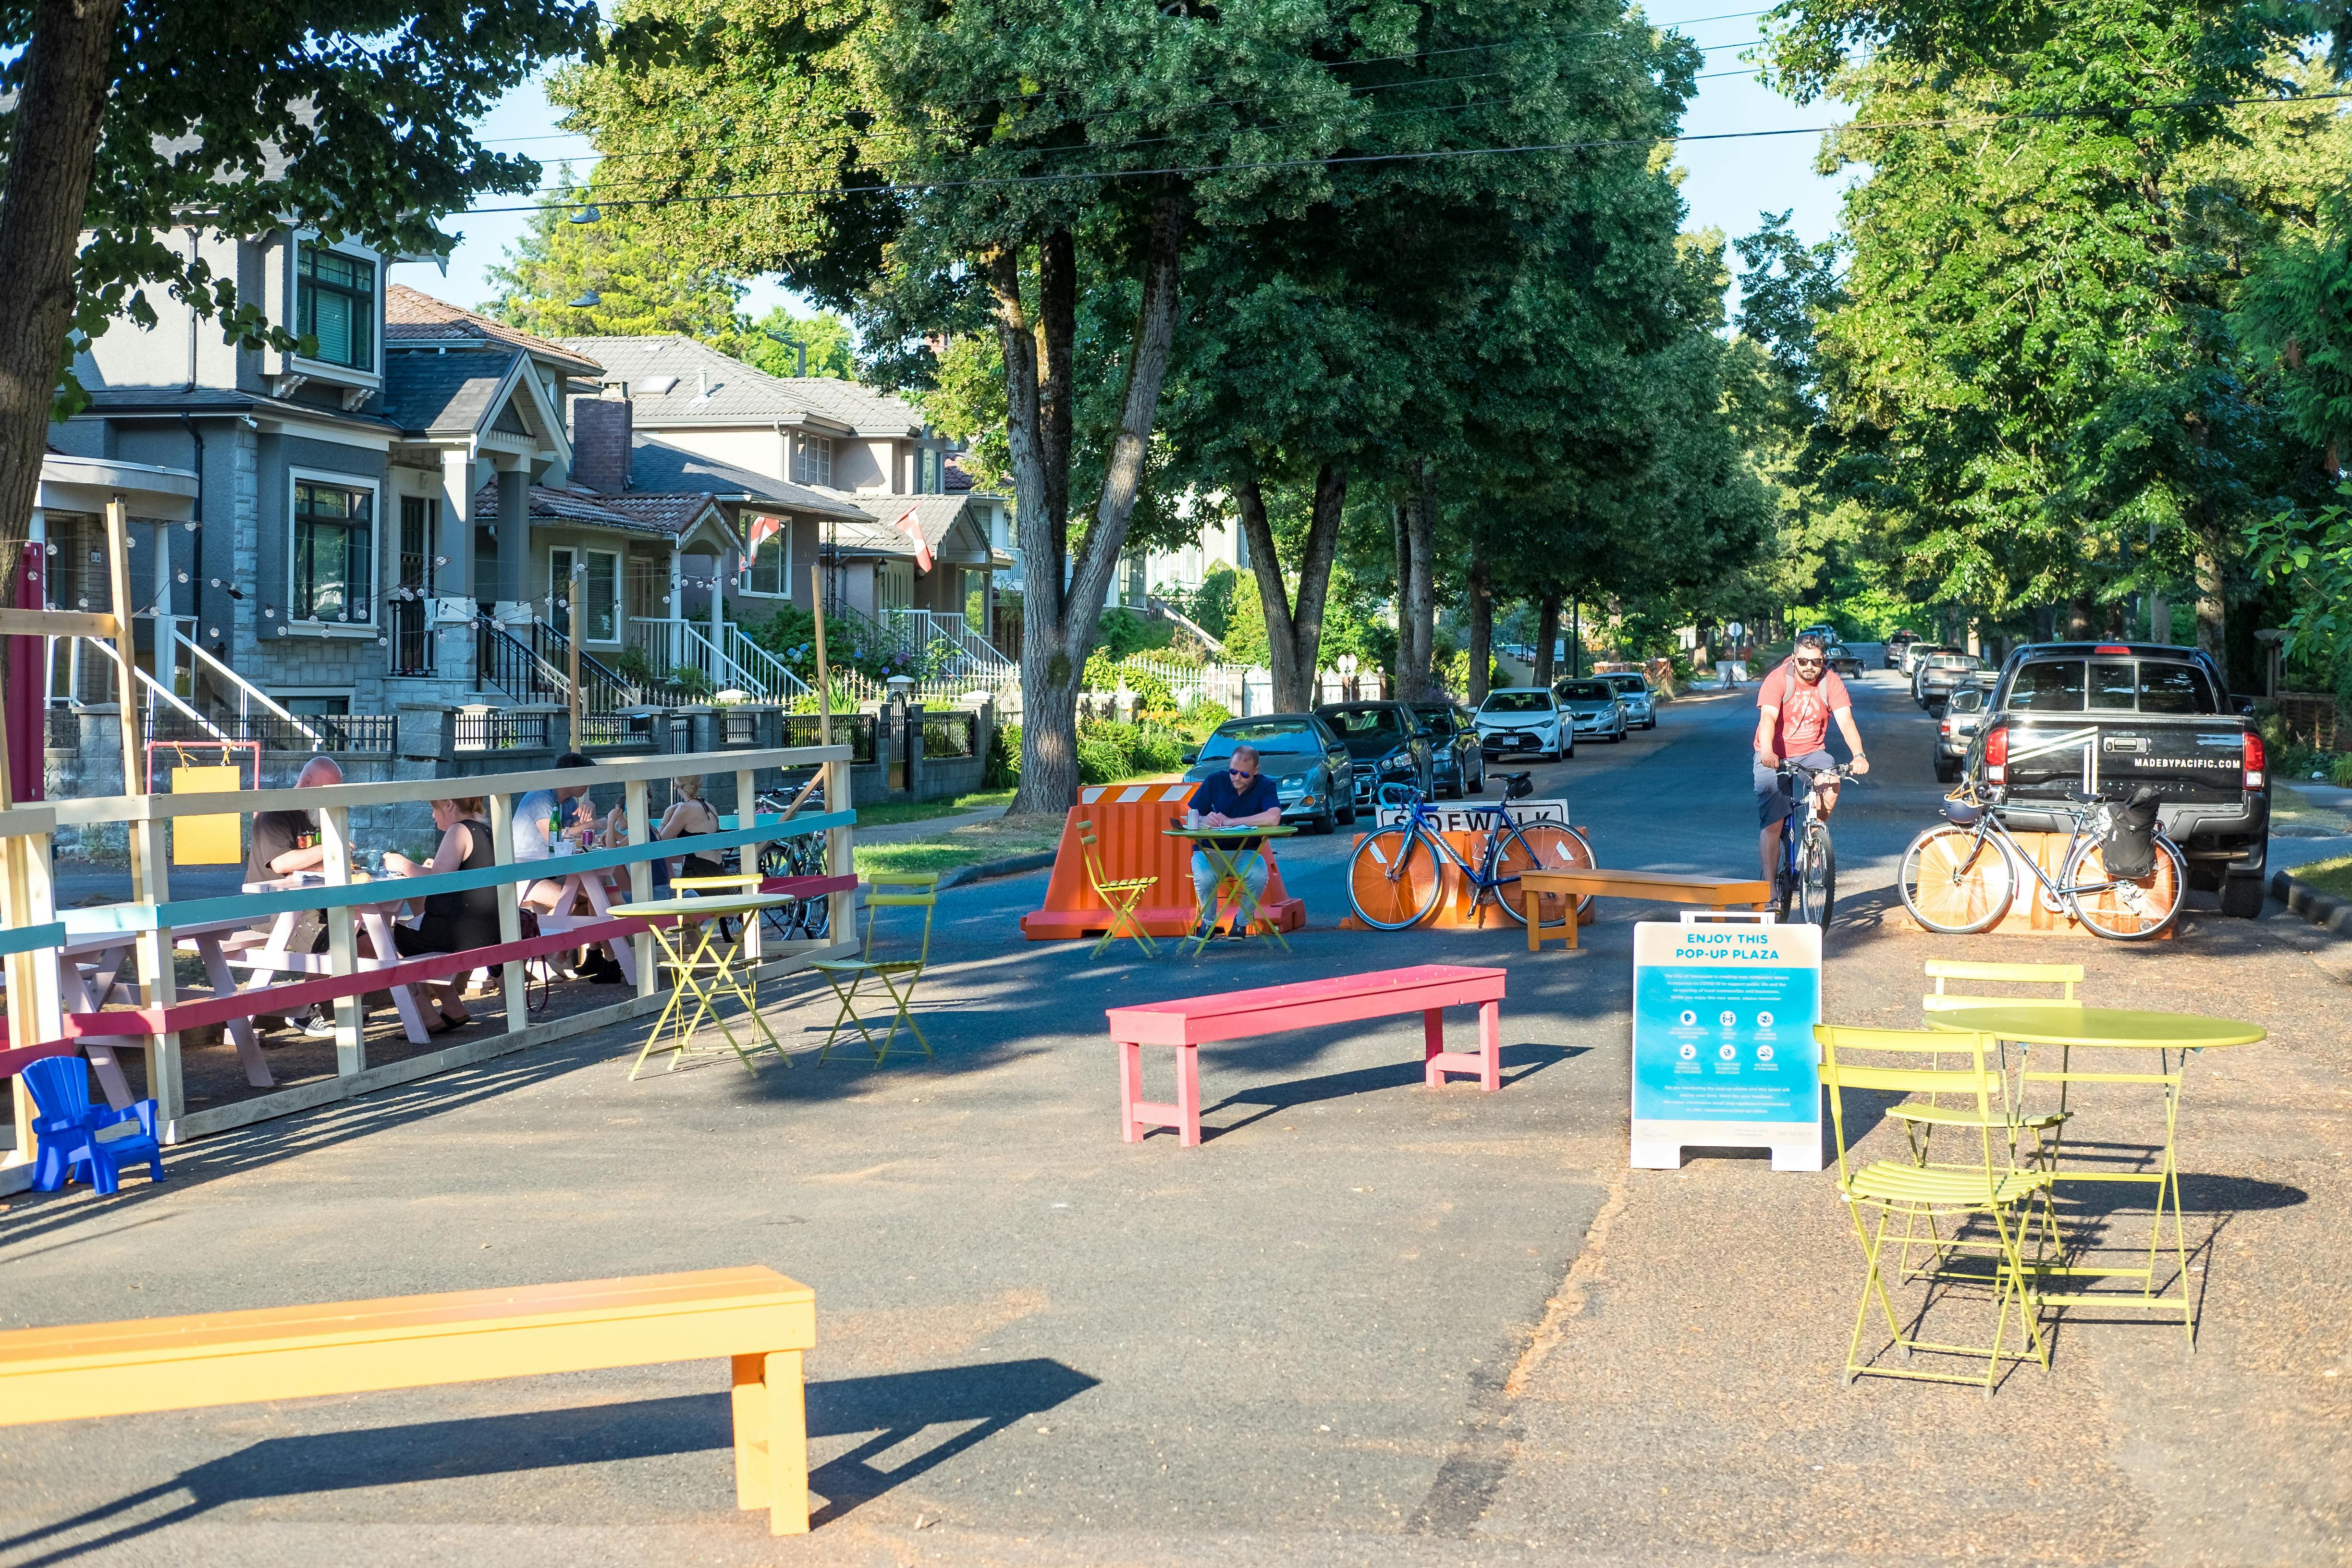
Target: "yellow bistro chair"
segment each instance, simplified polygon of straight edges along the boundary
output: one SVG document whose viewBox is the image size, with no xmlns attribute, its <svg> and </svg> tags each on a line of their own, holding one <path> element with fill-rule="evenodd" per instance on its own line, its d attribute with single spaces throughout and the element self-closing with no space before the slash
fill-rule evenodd
<svg viewBox="0 0 2352 1568">
<path fill-rule="evenodd" d="M 1088 955 L 1090 959 L 1097 957 L 1121 935 L 1130 936 L 1147 955 L 1157 957 L 1156 943 L 1133 913 L 1145 895 L 1156 887 L 1160 879 L 1156 876 L 1115 879 L 1106 878 L 1092 821 L 1076 823 L 1088 879 L 1097 894 L 1112 912 L 1111 923 Z"/>
<path fill-rule="evenodd" d="M 1989 1036 L 1826 1026 L 1814 1030 L 1822 1050 L 1821 1079 L 1830 1096 L 1837 1148 L 1837 1185 L 1848 1205 L 1865 1259 L 1865 1278 L 1849 1346 L 1843 1383 L 1865 1374 L 1979 1385 L 1990 1399 L 2004 1361 L 2033 1360 L 2047 1368 L 2048 1352 L 2023 1253 L 2028 1205 L 2051 1182 L 2047 1170 L 2021 1170 L 1996 1155 L 1993 1134 L 2010 1125 L 1999 1099 L 2001 1079 Z M 1929 1272 L 1931 1305 L 1938 1285 L 1970 1281 L 1992 1286 L 1997 1318 L 1990 1347 L 1927 1340 L 1905 1333 L 1886 1288 L 1885 1257 L 1894 1222 L 1900 1219 L 1907 1237 L 1919 1220 L 1953 1222 L 1956 1234 L 1979 1221 L 1990 1221 L 1993 1236 L 1980 1246 L 1993 1254 L 1991 1276 L 1941 1268 Z M 1884 1160 L 1863 1164 L 1853 1156 L 1844 1118 L 1846 1091 L 1881 1091 L 1947 1099 L 1943 1125 L 1973 1127 L 1978 1157 L 1972 1163 L 1929 1164 Z M 1915 1352 L 1986 1358 L 1981 1375 L 1865 1363 L 1858 1353 L 1874 1300 L 1882 1313 L 1894 1348 L 1908 1362 Z M 2024 1351 L 2004 1350 L 2012 1306 L 2020 1315 Z M 1968 1063 L 1960 1068 L 1941 1065 L 1955 1057 Z"/>
<path fill-rule="evenodd" d="M 818 1058 L 824 1064 L 845 1022 L 855 1027 L 873 1052 L 876 1064 L 883 1062 L 902 1022 L 929 1058 L 933 1053 L 908 1009 L 913 994 L 926 966 L 940 873 L 876 873 L 864 879 L 867 921 L 859 958 L 815 963 L 813 967 L 824 976 L 842 1005 Z M 919 952 L 911 959 L 877 959 L 874 931 L 878 912 L 883 908 L 919 908 L 924 910 Z M 856 1010 L 860 990 L 870 981 L 893 1003 L 895 1011 L 887 1033 L 877 1042 Z"/>
</svg>

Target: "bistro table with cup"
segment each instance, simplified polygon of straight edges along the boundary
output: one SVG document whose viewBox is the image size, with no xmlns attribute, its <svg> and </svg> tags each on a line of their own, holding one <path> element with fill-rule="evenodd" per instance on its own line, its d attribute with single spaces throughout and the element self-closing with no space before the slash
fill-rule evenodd
<svg viewBox="0 0 2352 1568">
<path fill-rule="evenodd" d="M 2056 1110 L 2066 1117 L 2055 1127 L 2046 1157 L 2056 1183 L 2145 1184 L 2157 1188 L 2145 1263 L 2130 1267 L 2076 1261 L 2037 1265 L 2035 1276 L 2138 1279 L 2139 1293 L 2033 1291 L 2040 1303 L 2179 1312 L 2193 1346 L 2195 1304 L 2190 1293 L 2177 1160 L 2178 1121 L 2186 1061 L 2193 1052 L 2256 1044 L 2268 1035 L 2259 1025 L 2205 1016 L 2082 1005 L 2068 1002 L 2019 1002 L 1950 1008 L 1927 1014 L 1927 1024 L 1936 1029 L 1988 1035 L 2021 1048 L 2016 1115 L 2027 1115 L 2030 1085 L 2056 1085 Z M 2156 1170 L 2115 1170 L 2117 1140 L 2068 1102 L 2073 1086 L 2095 1084 L 2158 1088 L 2163 1126 Z M 2076 1070 L 2073 1058 L 2077 1050 L 2137 1052 L 2136 1070 Z M 2168 1206 L 2170 1213 L 2179 1293 L 2158 1293 L 2156 1276 Z M 2055 1051 L 2056 1066 L 2035 1067 Z M 2152 1051 L 2156 1071 L 2144 1070 Z M 2078 1152 L 2068 1160 L 2069 1140 Z"/>
</svg>

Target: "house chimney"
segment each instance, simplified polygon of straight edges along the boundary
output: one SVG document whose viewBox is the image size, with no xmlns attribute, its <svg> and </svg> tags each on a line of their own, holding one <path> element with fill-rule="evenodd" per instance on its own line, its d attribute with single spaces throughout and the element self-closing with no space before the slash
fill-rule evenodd
<svg viewBox="0 0 2352 1568">
<path fill-rule="evenodd" d="M 580 397 L 572 400 L 573 449 L 571 474 L 574 482 L 600 493 L 619 494 L 629 489 L 633 438 L 633 407 L 625 386 L 608 385 L 597 398 Z"/>
</svg>

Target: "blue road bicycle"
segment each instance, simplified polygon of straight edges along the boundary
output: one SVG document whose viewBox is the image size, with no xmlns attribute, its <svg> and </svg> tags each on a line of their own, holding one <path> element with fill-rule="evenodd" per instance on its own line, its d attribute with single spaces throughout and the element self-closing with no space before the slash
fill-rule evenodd
<svg viewBox="0 0 2352 1568">
<path fill-rule="evenodd" d="M 1507 803 L 1533 793 L 1528 773 L 1496 774 L 1506 787 L 1503 803 L 1461 803 L 1433 811 L 1411 785 L 1385 784 L 1379 793 L 1382 805 L 1407 808 L 1406 821 L 1374 830 L 1359 844 L 1349 862 L 1349 892 L 1356 918 L 1375 930 L 1402 930 L 1429 917 L 1444 890 L 1444 867 L 1449 863 L 1458 868 L 1463 885 L 1474 889 L 1474 909 L 1490 898 L 1514 921 L 1524 925 L 1527 915 L 1517 888 L 1521 872 L 1537 868 L 1573 869 L 1595 864 L 1589 844 L 1566 824 L 1513 822 Z M 1543 894 L 1538 910 L 1538 927 L 1558 925 L 1579 915 L 1589 898 Z M 1474 855 L 1465 858 L 1444 835 L 1443 822 L 1465 816 L 1479 821 Z"/>
<path fill-rule="evenodd" d="M 1779 919 L 1784 922 L 1792 918 L 1819 925 L 1825 934 L 1830 927 L 1835 895 L 1835 858 L 1825 819 L 1817 810 L 1817 794 L 1825 780 L 1841 781 L 1853 779 L 1852 764 L 1839 764 L 1828 769 L 1812 769 L 1784 760 L 1776 770 L 1792 796 L 1790 815 L 1784 821 L 1774 889 Z"/>
</svg>

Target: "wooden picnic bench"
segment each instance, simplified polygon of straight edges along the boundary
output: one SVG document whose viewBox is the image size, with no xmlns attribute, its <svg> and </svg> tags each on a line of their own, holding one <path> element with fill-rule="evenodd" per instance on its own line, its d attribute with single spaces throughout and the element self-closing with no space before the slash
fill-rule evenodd
<svg viewBox="0 0 2352 1568">
<path fill-rule="evenodd" d="M 1506 973 L 1500 969 L 1423 965 L 1106 1010 L 1110 1035 L 1119 1052 L 1122 1140 L 1134 1143 L 1154 1125 L 1176 1128 L 1182 1146 L 1198 1146 L 1201 1141 L 1198 1050 L 1199 1045 L 1339 1023 L 1420 1012 L 1424 1017 L 1424 1083 L 1429 1089 L 1443 1088 L 1448 1073 L 1476 1074 L 1485 1091 L 1500 1089 L 1499 1004 L 1505 994 Z M 1161 1045 L 1176 1047 L 1178 1095 L 1174 1104 L 1141 1100 L 1141 1047 Z M 1442 1008 L 1467 1005 L 1479 1006 L 1480 1048 L 1475 1054 L 1444 1049 Z"/>
<path fill-rule="evenodd" d="M 803 1353 L 814 1344 L 814 1290 L 763 1266 L 0 1332 L 0 1425 L 15 1425 L 716 1358 L 730 1360 L 738 1508 L 768 1508 L 772 1534 L 805 1533 L 809 1520 Z"/>
<path fill-rule="evenodd" d="M 1731 879 L 1654 871 L 1595 868 L 1526 870 L 1518 873 L 1518 887 L 1527 909 L 1528 948 L 1538 952 L 1543 942 L 1560 939 L 1571 952 L 1580 950 L 1577 921 L 1570 920 L 1560 925 L 1538 925 L 1535 915 L 1539 897 L 1548 893 L 1567 896 L 1612 896 L 1706 907 L 1717 910 L 1736 907 L 1762 908 L 1772 897 L 1770 883 L 1760 879 Z"/>
</svg>

